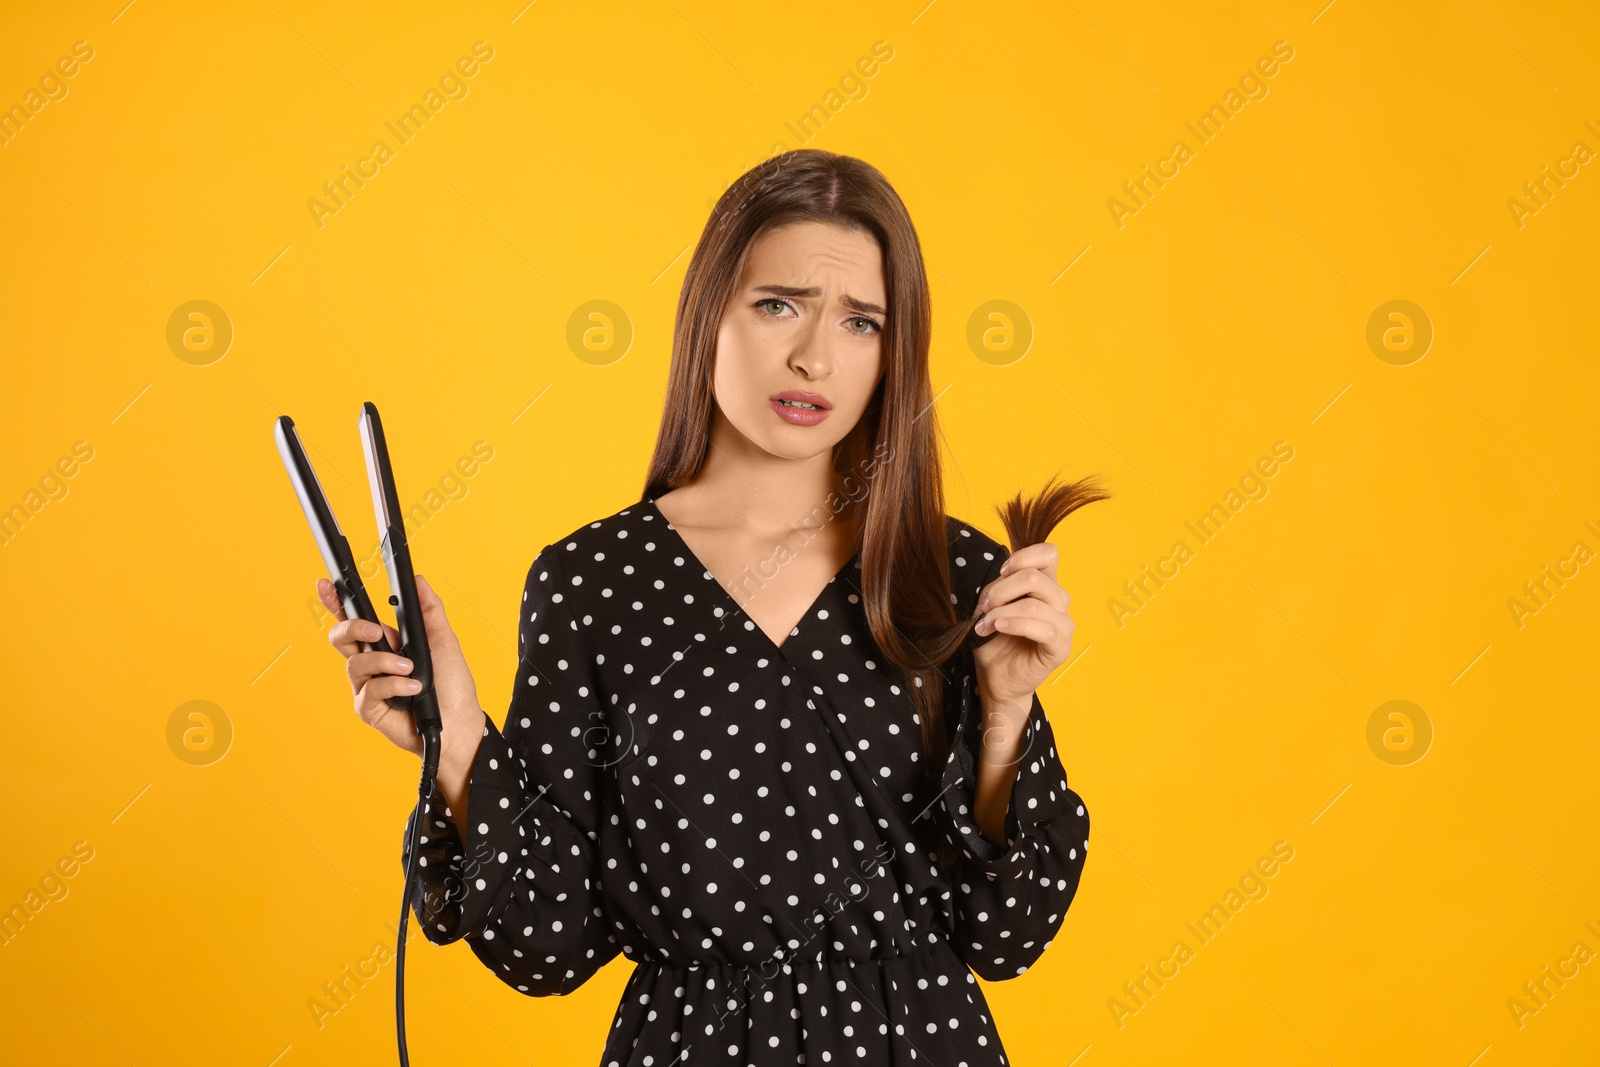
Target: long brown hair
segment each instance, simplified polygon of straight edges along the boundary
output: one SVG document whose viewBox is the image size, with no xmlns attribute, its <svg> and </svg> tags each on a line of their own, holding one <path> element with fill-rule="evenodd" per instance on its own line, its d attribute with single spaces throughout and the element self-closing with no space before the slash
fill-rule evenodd
<svg viewBox="0 0 1600 1067">
<path fill-rule="evenodd" d="M 767 231 L 791 223 L 820 221 L 874 236 L 882 252 L 889 310 L 881 337 L 886 371 L 856 426 L 835 448 L 834 469 L 849 478 L 865 471 L 864 512 L 860 520 L 862 592 L 868 626 L 883 653 L 903 671 L 921 723 L 925 774 L 936 775 L 949 745 L 941 668 L 969 643 L 975 619 L 956 617 L 947 549 L 954 532 L 946 516 L 930 375 L 931 306 L 919 239 L 904 204 L 878 169 L 858 159 L 813 148 L 785 152 L 751 168 L 726 190 L 713 209 L 688 266 L 677 309 L 666 402 L 644 492 L 650 498 L 692 481 L 703 465 L 709 446 L 713 409 L 713 363 L 720 324 L 735 291 L 749 251 Z M 1013 550 L 1047 539 L 1055 525 L 1077 507 L 1108 496 L 1091 478 L 1051 487 L 1025 504 L 1020 495 L 1000 512 Z"/>
</svg>

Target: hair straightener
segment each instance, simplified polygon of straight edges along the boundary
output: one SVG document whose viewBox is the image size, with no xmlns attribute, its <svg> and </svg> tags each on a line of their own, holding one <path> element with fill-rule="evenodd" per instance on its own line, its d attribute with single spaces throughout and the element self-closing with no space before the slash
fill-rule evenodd
<svg viewBox="0 0 1600 1067">
<path fill-rule="evenodd" d="M 410 677 L 422 684 L 419 693 L 388 698 L 390 707 L 411 711 L 414 724 L 424 743 L 418 802 L 407 824 L 403 899 L 398 928 L 395 1007 L 399 1060 L 403 1067 L 409 1067 L 404 1012 L 404 968 L 410 905 L 417 874 L 417 858 L 423 805 L 434 789 L 440 753 L 442 719 L 432 682 L 431 660 L 395 481 L 377 408 L 371 402 L 363 403 L 359 427 L 387 575 L 401 648 L 394 650 L 382 634 L 375 643 L 361 642 L 362 650 L 397 651 L 414 664 Z M 367 594 L 348 542 L 332 512 L 290 416 L 280 416 L 275 423 L 275 438 L 280 455 L 347 618 L 381 623 Z"/>
</svg>

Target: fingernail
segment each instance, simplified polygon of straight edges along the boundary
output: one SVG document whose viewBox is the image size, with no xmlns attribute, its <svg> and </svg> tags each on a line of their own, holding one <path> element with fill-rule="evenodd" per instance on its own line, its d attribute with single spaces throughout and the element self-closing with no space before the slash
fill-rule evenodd
<svg viewBox="0 0 1600 1067">
<path fill-rule="evenodd" d="M 981 599 L 979 605 L 979 612 L 987 612 L 989 607 L 990 599 L 988 594 L 985 594 Z"/>
<path fill-rule="evenodd" d="M 410 671 L 413 667 L 412 661 L 402 658 L 397 662 L 401 670 Z"/>
<path fill-rule="evenodd" d="M 421 683 L 414 680 L 407 680 L 404 684 L 402 688 L 410 692 L 415 692 L 421 689 Z"/>
</svg>

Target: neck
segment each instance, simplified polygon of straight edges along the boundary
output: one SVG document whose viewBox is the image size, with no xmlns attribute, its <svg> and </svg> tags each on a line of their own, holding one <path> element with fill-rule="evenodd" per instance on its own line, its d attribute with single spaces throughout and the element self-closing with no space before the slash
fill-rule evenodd
<svg viewBox="0 0 1600 1067">
<path fill-rule="evenodd" d="M 815 536 L 836 522 L 844 523 L 837 532 L 843 533 L 854 520 L 854 509 L 841 489 L 830 450 L 811 457 L 792 459 L 776 456 L 752 444 L 717 411 L 714 416 L 707 457 L 695 480 L 679 492 L 696 499 L 696 510 L 708 525 L 741 528 L 757 536 L 783 538 L 802 532 Z"/>
</svg>

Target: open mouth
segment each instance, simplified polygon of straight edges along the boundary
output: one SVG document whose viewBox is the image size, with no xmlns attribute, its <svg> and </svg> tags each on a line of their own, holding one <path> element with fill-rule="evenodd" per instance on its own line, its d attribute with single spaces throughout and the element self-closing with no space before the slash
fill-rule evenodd
<svg viewBox="0 0 1600 1067">
<path fill-rule="evenodd" d="M 800 389 L 788 389 L 772 395 L 769 399 L 774 403 L 798 410 L 813 411 L 827 411 L 832 407 L 825 396 Z"/>
<path fill-rule="evenodd" d="M 769 398 L 772 409 L 779 418 L 792 425 L 804 427 L 817 425 L 829 417 L 830 405 L 825 397 L 802 390 L 786 390 Z"/>
</svg>

